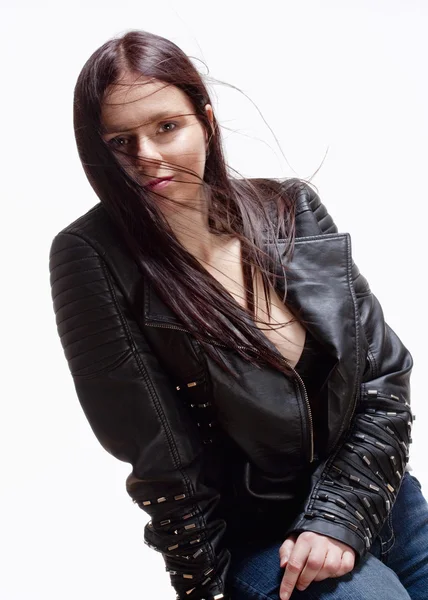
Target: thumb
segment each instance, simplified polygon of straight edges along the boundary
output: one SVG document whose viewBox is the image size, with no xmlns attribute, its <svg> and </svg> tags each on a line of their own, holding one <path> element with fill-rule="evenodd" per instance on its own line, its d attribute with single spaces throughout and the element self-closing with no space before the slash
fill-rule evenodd
<svg viewBox="0 0 428 600">
<path fill-rule="evenodd" d="M 280 568 L 285 567 L 293 550 L 296 540 L 295 536 L 291 536 L 284 541 L 284 542 L 280 547 L 279 551 L 280 561 Z"/>
</svg>

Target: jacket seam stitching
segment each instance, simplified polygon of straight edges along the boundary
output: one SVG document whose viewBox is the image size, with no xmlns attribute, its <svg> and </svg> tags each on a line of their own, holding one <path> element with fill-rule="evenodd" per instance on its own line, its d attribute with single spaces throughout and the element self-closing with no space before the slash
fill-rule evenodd
<svg viewBox="0 0 428 600">
<path fill-rule="evenodd" d="M 355 293 L 351 285 L 352 275 L 352 266 L 350 258 L 350 254 L 349 237 L 347 238 L 348 258 L 347 256 L 348 267 L 348 285 L 353 298 L 355 322 L 356 324 L 356 355 L 359 356 L 359 339 L 360 317 L 356 301 Z M 360 376 L 359 377 L 360 368 L 357 357 L 357 371 L 356 382 L 353 395 L 355 407 L 357 392 L 361 384 L 359 384 Z M 341 437 L 345 430 L 345 428 L 343 428 L 338 437 L 337 442 L 338 446 L 336 451 L 331 458 L 333 459 L 328 464 L 329 468 L 333 460 L 339 452 L 341 447 L 340 442 Z M 325 479 L 327 468 L 327 464 L 320 476 L 319 484 Z"/>
<path fill-rule="evenodd" d="M 120 354 L 118 356 L 116 352 L 110 355 L 106 356 L 92 364 L 91 367 L 97 364 L 101 363 L 107 359 L 113 356 L 117 356 L 117 359 L 104 367 L 100 368 L 95 371 L 84 374 L 85 368 L 87 371 L 88 367 L 84 367 L 78 370 L 73 372 L 73 377 L 82 380 L 86 380 L 97 377 L 105 372 L 109 372 L 113 370 L 118 368 L 128 357 L 132 355 L 132 351 L 133 350 L 129 349 L 124 351 Z"/>
<path fill-rule="evenodd" d="M 159 404 L 157 394 L 153 387 L 151 379 L 139 356 L 134 339 L 118 303 L 116 293 L 111 283 L 110 277 L 105 262 L 101 261 L 101 266 L 105 276 L 111 294 L 114 300 L 116 310 L 127 338 L 131 346 L 133 356 L 136 361 L 139 370 L 146 384 L 158 415 L 164 428 L 169 443 L 170 451 L 172 452 L 175 465 L 181 471 L 181 462 L 179 458 L 177 449 L 174 442 L 172 433 L 168 425 L 167 421 Z"/>
<path fill-rule="evenodd" d="M 371 367 L 371 378 L 374 379 L 377 377 L 378 369 L 378 367 L 376 359 L 374 354 L 369 343 L 367 352 Z"/>
</svg>

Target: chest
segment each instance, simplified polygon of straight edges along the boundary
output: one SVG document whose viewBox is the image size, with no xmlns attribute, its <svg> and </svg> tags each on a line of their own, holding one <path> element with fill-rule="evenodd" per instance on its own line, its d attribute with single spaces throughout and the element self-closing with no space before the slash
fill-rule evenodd
<svg viewBox="0 0 428 600">
<path fill-rule="evenodd" d="M 294 367 L 297 363 L 302 353 L 305 342 L 305 329 L 293 314 L 289 308 L 281 299 L 275 289 L 270 288 L 268 298 L 265 297 L 261 274 L 253 269 L 253 284 L 256 301 L 255 306 L 255 323 L 278 350 L 290 363 Z M 233 243 L 216 252 L 210 259 L 209 263 L 204 263 L 205 269 L 224 287 L 240 306 L 246 308 L 246 299 L 244 275 L 243 271 L 241 247 L 239 240 L 235 240 Z"/>
</svg>

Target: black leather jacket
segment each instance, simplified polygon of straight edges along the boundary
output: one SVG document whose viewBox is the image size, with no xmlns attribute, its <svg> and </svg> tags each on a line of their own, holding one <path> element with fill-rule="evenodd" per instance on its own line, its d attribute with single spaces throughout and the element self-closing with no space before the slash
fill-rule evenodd
<svg viewBox="0 0 428 600">
<path fill-rule="evenodd" d="M 131 497 L 152 518 L 145 527 L 145 543 L 162 553 L 178 598 L 200 599 L 227 598 L 228 591 L 227 575 L 233 544 L 241 534 L 257 539 L 274 534 L 283 540 L 292 532 L 313 531 L 338 539 L 355 549 L 358 559 L 366 553 L 393 506 L 407 462 L 412 420 L 409 381 L 413 358 L 384 320 L 382 308 L 352 259 L 350 235 L 339 232 L 316 193 L 308 186 L 300 184 L 296 207 L 296 241 L 286 301 L 300 311 L 310 330 L 334 360 L 327 387 L 327 441 L 322 456 L 314 456 L 311 417 L 302 382 L 270 369 L 257 369 L 226 348 L 223 355 L 240 376 L 236 381 L 214 363 L 155 293 L 125 249 L 113 223 L 100 203 L 60 232 L 51 243 L 50 264 L 52 295 L 58 331 L 80 402 L 94 432 L 103 447 L 114 456 L 133 465 L 125 486 Z"/>
</svg>

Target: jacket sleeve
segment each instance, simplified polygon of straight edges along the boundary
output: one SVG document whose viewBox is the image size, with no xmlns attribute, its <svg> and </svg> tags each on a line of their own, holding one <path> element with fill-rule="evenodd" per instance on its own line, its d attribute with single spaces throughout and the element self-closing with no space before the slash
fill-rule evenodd
<svg viewBox="0 0 428 600">
<path fill-rule="evenodd" d="M 200 440 L 188 433 L 191 426 L 180 407 L 175 388 L 159 365 L 142 334 L 141 329 L 131 317 L 128 305 L 105 262 L 97 251 L 79 235 L 62 232 L 53 239 L 50 252 L 50 282 L 57 327 L 79 401 L 94 433 L 103 447 L 116 458 L 132 464 L 132 471 L 126 481 L 126 489 L 133 501 L 151 517 L 144 530 L 145 543 L 162 554 L 178 598 L 211 600 L 225 598 L 225 580 L 231 553 L 220 544 L 226 527 L 225 521 L 212 516 L 220 497 L 218 491 L 204 483 L 203 457 Z"/>
<path fill-rule="evenodd" d="M 312 477 L 311 490 L 302 511 L 288 530 L 287 534 L 312 531 L 329 536 L 345 543 L 355 549 L 358 561 L 370 548 L 392 508 L 398 493 L 408 460 L 411 428 L 413 420 L 410 404 L 410 376 L 413 364 L 412 356 L 385 321 L 381 305 L 370 289 L 368 282 L 352 262 L 352 275 L 361 324 L 366 340 L 366 356 L 355 410 L 351 423 L 328 458 L 318 466 Z M 309 205 L 315 215 L 319 233 L 337 233 L 337 228 L 317 194 L 309 186 L 306 192 Z"/>
</svg>

